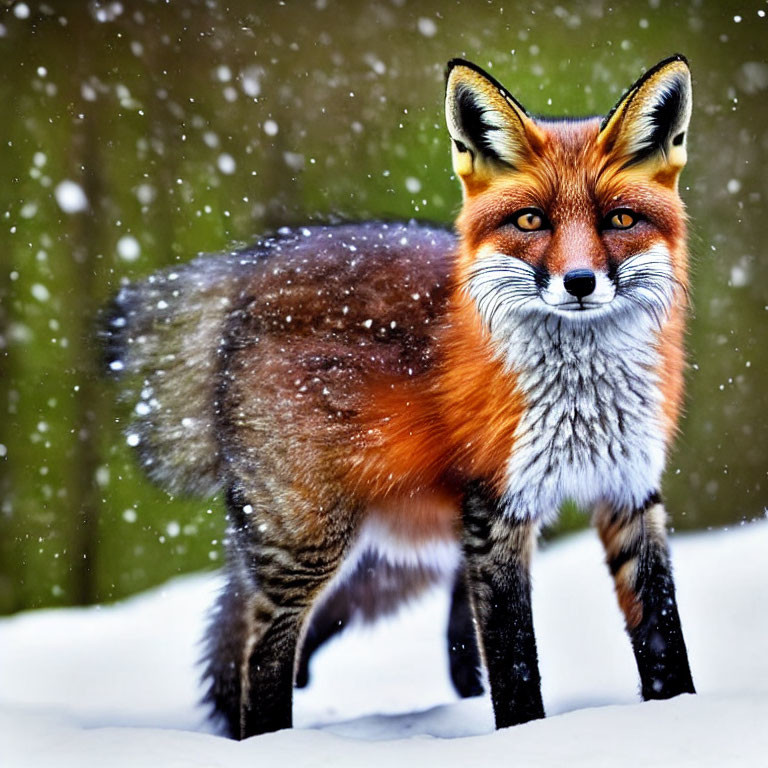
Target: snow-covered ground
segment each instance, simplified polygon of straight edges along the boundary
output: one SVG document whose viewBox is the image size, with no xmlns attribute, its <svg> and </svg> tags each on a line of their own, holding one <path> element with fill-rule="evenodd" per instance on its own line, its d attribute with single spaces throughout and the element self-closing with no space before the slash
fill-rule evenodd
<svg viewBox="0 0 768 768">
<path fill-rule="evenodd" d="M 494 733 L 488 697 L 458 702 L 449 683 L 443 630 L 447 614 L 447 595 L 437 590 L 377 627 L 354 627 L 322 649 L 313 661 L 311 688 L 296 693 L 295 729 L 235 743 L 210 733 L 198 705 L 199 646 L 206 610 L 221 582 L 213 575 L 185 577 L 114 606 L 30 612 L 0 621 L 0 766 L 68 766 L 320 766 L 347 767 L 432 765 L 599 766 L 768 766 L 768 523 L 760 522 L 729 531 L 674 537 L 673 545 L 680 609 L 698 694 L 664 702 L 638 703 L 636 671 L 595 535 L 589 532 L 552 545 L 536 558 L 534 609 L 548 719 Z"/>
</svg>

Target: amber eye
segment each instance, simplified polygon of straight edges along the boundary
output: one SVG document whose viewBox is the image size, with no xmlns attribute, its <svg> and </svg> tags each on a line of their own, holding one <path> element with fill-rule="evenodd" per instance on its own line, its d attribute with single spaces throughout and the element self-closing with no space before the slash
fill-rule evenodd
<svg viewBox="0 0 768 768">
<path fill-rule="evenodd" d="M 606 228 L 621 230 L 629 229 L 637 223 L 639 217 L 632 211 L 628 209 L 618 209 L 609 213 L 606 218 Z"/>
<path fill-rule="evenodd" d="M 540 210 L 533 208 L 528 208 L 519 211 L 512 215 L 512 220 L 516 227 L 523 231 L 534 231 L 543 229 L 547 227 L 545 216 Z"/>
</svg>

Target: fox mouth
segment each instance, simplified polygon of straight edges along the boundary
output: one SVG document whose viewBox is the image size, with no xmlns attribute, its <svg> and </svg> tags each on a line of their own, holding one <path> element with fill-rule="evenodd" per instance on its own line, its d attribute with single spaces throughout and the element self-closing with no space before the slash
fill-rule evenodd
<svg viewBox="0 0 768 768">
<path fill-rule="evenodd" d="M 491 332 L 507 333 L 524 318 L 545 315 L 571 321 L 575 324 L 599 322 L 613 318 L 617 321 L 632 313 L 637 319 L 645 318 L 656 327 L 660 327 L 668 313 L 676 292 L 686 293 L 686 287 L 673 274 L 668 250 L 663 246 L 658 245 L 628 258 L 612 273 L 593 270 L 594 285 L 575 285 L 571 279 L 569 291 L 562 275 L 546 274 L 520 259 L 492 251 L 484 254 L 470 274 L 465 286 Z M 592 289 L 587 294 L 585 287 Z"/>
<path fill-rule="evenodd" d="M 548 302 L 542 298 L 542 302 L 554 310 L 570 313 L 576 313 L 596 311 L 606 307 L 610 305 L 611 301 L 570 301 L 558 303 L 552 303 Z"/>
</svg>

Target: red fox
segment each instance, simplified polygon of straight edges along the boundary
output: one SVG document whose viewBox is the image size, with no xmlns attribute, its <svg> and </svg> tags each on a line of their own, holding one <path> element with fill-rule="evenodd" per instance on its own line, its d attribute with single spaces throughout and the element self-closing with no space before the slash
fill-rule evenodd
<svg viewBox="0 0 768 768">
<path fill-rule="evenodd" d="M 683 336 L 688 290 L 685 211 L 677 190 L 692 102 L 688 62 L 679 54 L 656 65 L 633 85 L 605 118 L 553 119 L 532 117 L 499 82 L 475 65 L 457 58 L 448 64 L 445 108 L 455 170 L 464 195 L 455 233 L 418 223 L 375 222 L 285 229 L 242 250 L 197 259 L 122 288 L 107 319 L 108 363 L 114 373 L 128 375 L 123 393 L 136 405 L 127 434 L 149 476 L 172 492 L 209 494 L 225 488 L 228 513 L 228 583 L 212 620 L 207 649 L 208 698 L 228 733 L 237 739 L 290 726 L 297 661 L 314 606 L 346 595 L 362 572 L 379 574 L 388 604 L 447 574 L 456 580 L 452 618 L 486 668 L 497 728 L 544 717 L 531 612 L 529 566 L 537 532 L 568 498 L 593 511 L 637 661 L 645 700 L 694 691 L 675 600 L 660 487 L 666 452 L 674 437 L 683 393 Z M 462 688 L 477 693 L 480 678 L 471 673 Z"/>
</svg>

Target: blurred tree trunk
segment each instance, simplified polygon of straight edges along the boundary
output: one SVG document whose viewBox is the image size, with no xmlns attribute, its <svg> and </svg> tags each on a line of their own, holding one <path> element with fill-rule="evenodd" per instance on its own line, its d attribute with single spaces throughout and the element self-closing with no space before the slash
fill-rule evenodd
<svg viewBox="0 0 768 768">
<path fill-rule="evenodd" d="M 5 569 L 11 561 L 10 550 L 12 545 L 11 537 L 8 533 L 13 502 L 13 489 L 10 462 L 7 455 L 13 448 L 10 430 L 10 420 L 8 412 L 10 404 L 11 361 L 9 352 L 10 344 L 10 326 L 8 306 L 10 299 L 10 270 L 3 266 L 0 270 L 0 561 L 6 565 L 0 567 L 0 613 L 16 610 L 12 580 L 13 574 Z"/>
<path fill-rule="evenodd" d="M 73 179 L 79 179 L 89 203 L 89 211 L 72 217 L 71 233 L 73 246 L 72 289 L 76 295 L 71 304 L 77 313 L 72 315 L 72 364 L 80 376 L 75 400 L 74 423 L 75 440 L 73 444 L 70 508 L 75 517 L 72 528 L 71 562 L 73 595 L 78 604 L 94 603 L 99 597 L 97 566 L 99 539 L 100 498 L 97 471 L 101 463 L 101 436 L 108 414 L 101 382 L 100 360 L 96 318 L 102 299 L 106 276 L 104 253 L 108 245 L 108 219 L 99 130 L 101 108 L 99 99 L 86 102 L 80 92 L 80 84 L 88 76 L 89 48 L 95 28 L 89 22 L 87 8 L 72 9 L 70 21 L 77 52 L 76 70 L 78 74 L 72 81 L 78 92 L 71 94 L 74 107 L 70 167 Z"/>
<path fill-rule="evenodd" d="M 17 544 L 15 534 L 18 490 L 15 486 L 11 458 L 15 453 L 15 444 L 18 440 L 17 420 L 14 416 L 17 405 L 14 391 L 18 376 L 18 368 L 14 353 L 11 302 L 14 293 L 11 275 L 14 265 L 12 255 L 14 246 L 13 235 L 8 235 L 9 223 L 4 221 L 0 231 L 3 238 L 0 242 L 0 444 L 5 446 L 4 455 L 0 456 L 0 614 L 18 610 L 25 604 L 16 586 L 20 576 L 14 556 Z M 11 202 L 19 196 L 21 161 L 13 134 L 9 130 L 0 144 L 0 168 L 3 172 L 3 206 L 10 210 Z M 7 115 L 16 115 L 20 99 L 19 92 L 14 86 L 15 66 L 0 67 L 0 100 Z M 21 47 L 17 40 L 5 40 L 7 60 L 14 62 Z"/>
</svg>

